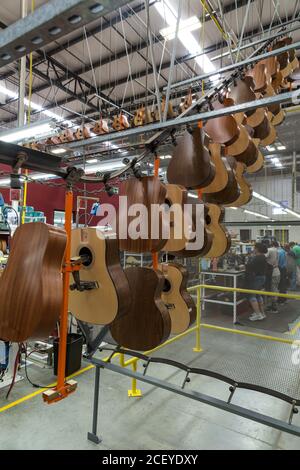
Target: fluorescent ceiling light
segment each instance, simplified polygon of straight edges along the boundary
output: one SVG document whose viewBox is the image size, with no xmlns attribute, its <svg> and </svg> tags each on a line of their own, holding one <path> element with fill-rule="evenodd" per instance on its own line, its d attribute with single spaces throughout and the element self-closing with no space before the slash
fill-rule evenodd
<svg viewBox="0 0 300 470">
<path fill-rule="evenodd" d="M 300 214 L 293 211 L 293 210 L 286 208 L 285 207 L 285 212 L 290 214 L 300 219 Z"/>
<path fill-rule="evenodd" d="M 272 210 L 273 215 L 284 215 L 286 214 L 286 210 L 284 208 L 280 208 L 274 207 Z"/>
<path fill-rule="evenodd" d="M 269 150 L 267 151 L 275 151 L 276 150 L 275 147 L 271 146 L 270 146 L 265 147 Z"/>
<path fill-rule="evenodd" d="M 96 158 L 92 159 L 88 159 L 86 162 L 90 164 L 97 163 L 98 161 L 98 159 Z"/>
<path fill-rule="evenodd" d="M 53 148 L 51 151 L 51 153 L 59 155 L 60 154 L 62 154 L 66 152 L 66 149 L 62 148 Z"/>
<path fill-rule="evenodd" d="M 286 146 L 282 145 L 278 145 L 277 148 L 279 150 L 285 150 L 286 148 Z"/>
<path fill-rule="evenodd" d="M 200 29 L 201 25 L 201 23 L 197 17 L 195 16 L 191 16 L 190 18 L 183 20 L 180 21 L 179 26 L 179 34 L 184 33 L 191 32 Z M 173 40 L 175 37 L 176 29 L 176 25 L 172 25 L 172 26 L 167 27 L 160 30 L 160 34 L 167 40 Z"/>
<path fill-rule="evenodd" d="M 280 168 L 284 167 L 283 166 L 279 159 L 277 158 L 279 157 L 273 157 L 275 158 L 271 158 L 271 162 L 277 167 Z"/>
<path fill-rule="evenodd" d="M 198 195 L 194 194 L 195 193 L 188 192 L 188 196 L 192 197 L 193 198 L 197 198 L 198 200 Z"/>
<path fill-rule="evenodd" d="M 160 156 L 160 159 L 164 160 L 165 159 L 170 159 L 173 157 L 170 155 L 166 155 L 164 156 Z"/>
<path fill-rule="evenodd" d="M 253 192 L 253 197 L 254 197 L 263 201 L 275 207 L 281 208 L 280 204 L 279 204 L 264 196 L 254 191 Z"/>
<path fill-rule="evenodd" d="M 85 170 L 85 174 L 90 174 L 98 172 L 106 172 L 115 170 L 123 168 L 124 166 L 122 159 L 117 159 L 119 160 L 112 161 L 112 160 L 105 162 L 99 163 L 98 165 L 94 165 L 88 166 Z"/>
<path fill-rule="evenodd" d="M 270 219 L 270 218 L 262 214 L 257 213 L 252 211 L 246 210 L 244 210 L 244 213 L 250 214 L 256 216 L 256 217 L 260 217 L 266 219 Z"/>
<path fill-rule="evenodd" d="M 17 142 L 21 142 L 30 138 L 34 137 L 38 137 L 49 134 L 53 129 L 53 122 L 46 121 L 48 122 L 39 122 L 26 126 L 14 129 L 0 133 L 0 140 L 6 142 L 10 143 Z"/>
<path fill-rule="evenodd" d="M 48 110 L 46 110 L 41 106 L 32 101 L 30 102 L 26 97 L 24 100 L 24 105 L 28 108 L 30 104 L 31 109 L 40 112 L 53 119 L 54 119 L 59 122 L 63 122 L 63 124 L 67 125 L 70 127 L 74 127 L 74 123 L 72 121 L 66 120 L 65 120 L 60 116 Z M 1 93 L 13 99 L 19 99 L 19 97 L 18 93 L 14 92 L 15 91 L 9 89 L 2 85 L 0 85 L 0 93 Z"/>
<path fill-rule="evenodd" d="M 55 178 L 59 178 L 56 175 L 52 174 L 46 174 L 41 173 L 37 174 L 29 174 L 29 179 L 37 180 L 41 180 Z"/>
<path fill-rule="evenodd" d="M 177 13 L 168 0 L 164 0 L 163 2 L 156 2 L 154 6 L 160 15 L 165 21 L 169 26 L 175 30 L 177 21 Z M 202 49 L 200 45 L 190 31 L 186 30 L 182 31 L 179 29 L 178 38 L 185 48 L 192 54 L 196 54 L 201 53 Z M 217 69 L 214 64 L 210 60 L 206 54 L 195 58 L 195 60 L 205 73 L 213 72 Z M 216 76 L 210 77 L 212 78 L 219 79 L 219 75 L 217 73 Z M 180 20 L 180 25 L 182 23 Z M 199 22 L 200 26 L 202 24 Z"/>
<path fill-rule="evenodd" d="M 229 207 L 229 209 L 235 210 L 239 209 L 236 207 Z"/>
</svg>

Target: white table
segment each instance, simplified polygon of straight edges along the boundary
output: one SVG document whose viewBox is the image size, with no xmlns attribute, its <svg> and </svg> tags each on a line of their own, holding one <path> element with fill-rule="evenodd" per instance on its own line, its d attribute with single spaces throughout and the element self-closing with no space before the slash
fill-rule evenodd
<svg viewBox="0 0 300 470">
<path fill-rule="evenodd" d="M 223 271 L 217 270 L 219 271 L 201 271 L 200 276 L 201 284 L 205 285 L 207 280 L 217 276 L 229 277 L 233 279 L 232 286 L 233 288 L 237 288 L 237 281 L 239 277 L 244 276 L 246 270 L 229 270 Z M 233 308 L 233 324 L 237 324 L 237 306 L 243 302 L 243 299 L 237 300 L 237 293 L 235 290 L 233 293 L 233 302 L 227 301 L 223 301 L 215 299 L 209 299 L 205 297 L 206 288 L 201 288 L 201 294 L 202 308 L 204 311 L 205 303 L 212 303 L 226 305 L 231 305 Z"/>
</svg>

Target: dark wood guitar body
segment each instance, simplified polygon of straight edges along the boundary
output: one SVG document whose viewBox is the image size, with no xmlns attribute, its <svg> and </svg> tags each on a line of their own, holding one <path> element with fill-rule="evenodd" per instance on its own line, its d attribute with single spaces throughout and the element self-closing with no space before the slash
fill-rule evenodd
<svg viewBox="0 0 300 470">
<path fill-rule="evenodd" d="M 20 342 L 33 338 L 45 338 L 51 333 L 59 317 L 61 308 L 63 291 L 61 270 L 63 261 L 67 238 L 64 230 L 59 228 L 41 223 L 30 223 L 23 225 L 16 230 L 12 243 L 12 248 L 7 266 L 0 280 L 1 295 L 0 314 L 0 338 L 7 341 Z"/>
<path fill-rule="evenodd" d="M 204 128 L 205 131 L 212 141 L 212 142 L 222 144 L 230 145 L 234 143 L 239 137 L 239 128 L 236 121 L 232 115 L 228 115 L 230 116 L 219 117 L 211 119 L 208 121 Z M 226 100 L 222 103 L 217 100 L 212 103 L 213 109 L 221 109 L 227 106 L 232 105 L 232 100 Z"/>
<path fill-rule="evenodd" d="M 137 253 L 149 252 L 148 253 L 159 251 L 163 248 L 167 240 L 163 238 L 163 228 L 165 221 L 161 211 L 157 220 L 159 227 L 154 227 L 155 221 L 151 216 L 151 204 L 157 204 L 161 206 L 165 203 L 166 194 L 167 192 L 165 185 L 163 185 L 157 177 L 143 177 L 140 179 L 134 177 L 127 180 L 120 185 L 120 196 L 127 196 L 127 201 L 128 209 L 122 206 L 119 207 L 118 228 L 119 248 L 122 250 Z M 133 204 L 142 204 L 146 207 L 148 215 L 146 222 L 148 226 L 147 234 L 147 238 L 140 238 L 134 239 L 130 237 L 129 229 L 131 224 L 138 216 L 128 216 L 128 210 Z M 158 239 L 151 238 L 151 229 L 157 229 Z M 125 232 L 126 239 L 122 239 L 124 226 Z M 144 227 L 138 227 L 140 231 Z"/>
<path fill-rule="evenodd" d="M 256 97 L 254 91 L 254 83 L 252 77 L 248 76 L 247 75 L 244 79 L 240 79 L 236 81 L 230 89 L 229 97 L 234 100 L 235 104 L 243 104 L 251 101 L 255 101 Z M 252 110 L 245 112 L 246 116 L 250 116 L 254 114 L 257 110 Z"/>
<path fill-rule="evenodd" d="M 247 167 L 253 165 L 256 161 L 258 157 L 258 150 L 253 141 L 251 139 L 247 148 L 244 152 L 240 154 L 235 156 L 235 159 L 240 162 L 245 164 Z"/>
<path fill-rule="evenodd" d="M 215 167 L 211 160 L 209 152 L 203 142 L 203 134 L 200 128 L 196 128 L 190 133 L 189 131 L 185 131 L 183 135 L 178 141 L 177 145 L 175 146 L 172 159 L 169 164 L 167 172 L 167 178 L 169 183 L 174 184 L 181 185 L 189 189 L 199 189 L 208 185 L 213 181 L 215 174 Z"/>
<path fill-rule="evenodd" d="M 228 173 L 228 181 L 226 186 L 223 190 L 216 193 L 210 194 L 204 194 L 203 197 L 204 202 L 220 205 L 231 204 L 239 197 L 240 193 L 240 189 L 238 185 L 234 169 L 230 165 L 225 157 L 223 157 L 224 165 L 225 163 Z"/>
<path fill-rule="evenodd" d="M 128 313 L 118 318 L 111 324 L 110 329 L 113 338 L 119 345 L 133 350 L 144 351 L 151 350 L 166 340 L 170 334 L 171 330 L 171 321 L 168 309 L 161 298 L 164 285 L 164 277 L 160 271 L 144 267 L 132 267 L 125 270 L 131 291 L 132 301 L 130 309 Z"/>
</svg>

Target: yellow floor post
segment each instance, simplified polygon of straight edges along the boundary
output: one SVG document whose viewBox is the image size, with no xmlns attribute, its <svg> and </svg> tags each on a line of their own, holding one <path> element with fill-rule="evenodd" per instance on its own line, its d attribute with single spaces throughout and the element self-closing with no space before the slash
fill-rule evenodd
<svg viewBox="0 0 300 470">
<path fill-rule="evenodd" d="M 137 381 L 134 377 L 132 380 L 132 389 L 130 390 L 128 390 L 128 397 L 141 397 L 142 395 L 142 393 L 140 389 L 137 389 Z M 136 372 L 137 370 L 137 361 L 133 361 L 132 366 L 133 372 Z"/>
<path fill-rule="evenodd" d="M 197 308 L 196 327 L 196 345 L 193 349 L 194 352 L 200 352 L 202 351 L 201 344 L 201 287 L 198 287 L 197 290 Z"/>
</svg>

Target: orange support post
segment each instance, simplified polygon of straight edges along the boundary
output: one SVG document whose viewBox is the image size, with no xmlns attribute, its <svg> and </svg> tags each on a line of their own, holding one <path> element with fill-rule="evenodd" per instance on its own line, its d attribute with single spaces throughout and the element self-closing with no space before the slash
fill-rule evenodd
<svg viewBox="0 0 300 470">
<path fill-rule="evenodd" d="M 65 196 L 65 229 L 67 236 L 67 241 L 65 255 L 65 263 L 63 271 L 63 299 L 60 318 L 59 354 L 58 357 L 58 373 L 57 384 L 55 388 L 43 393 L 43 398 L 45 402 L 52 403 L 63 399 L 71 393 L 75 391 L 77 384 L 74 380 L 70 380 L 66 382 L 65 378 L 67 343 L 68 321 L 68 303 L 69 295 L 70 273 L 72 272 L 71 261 L 71 236 L 72 226 L 73 204 L 73 194 L 72 190 L 68 189 Z"/>
</svg>

